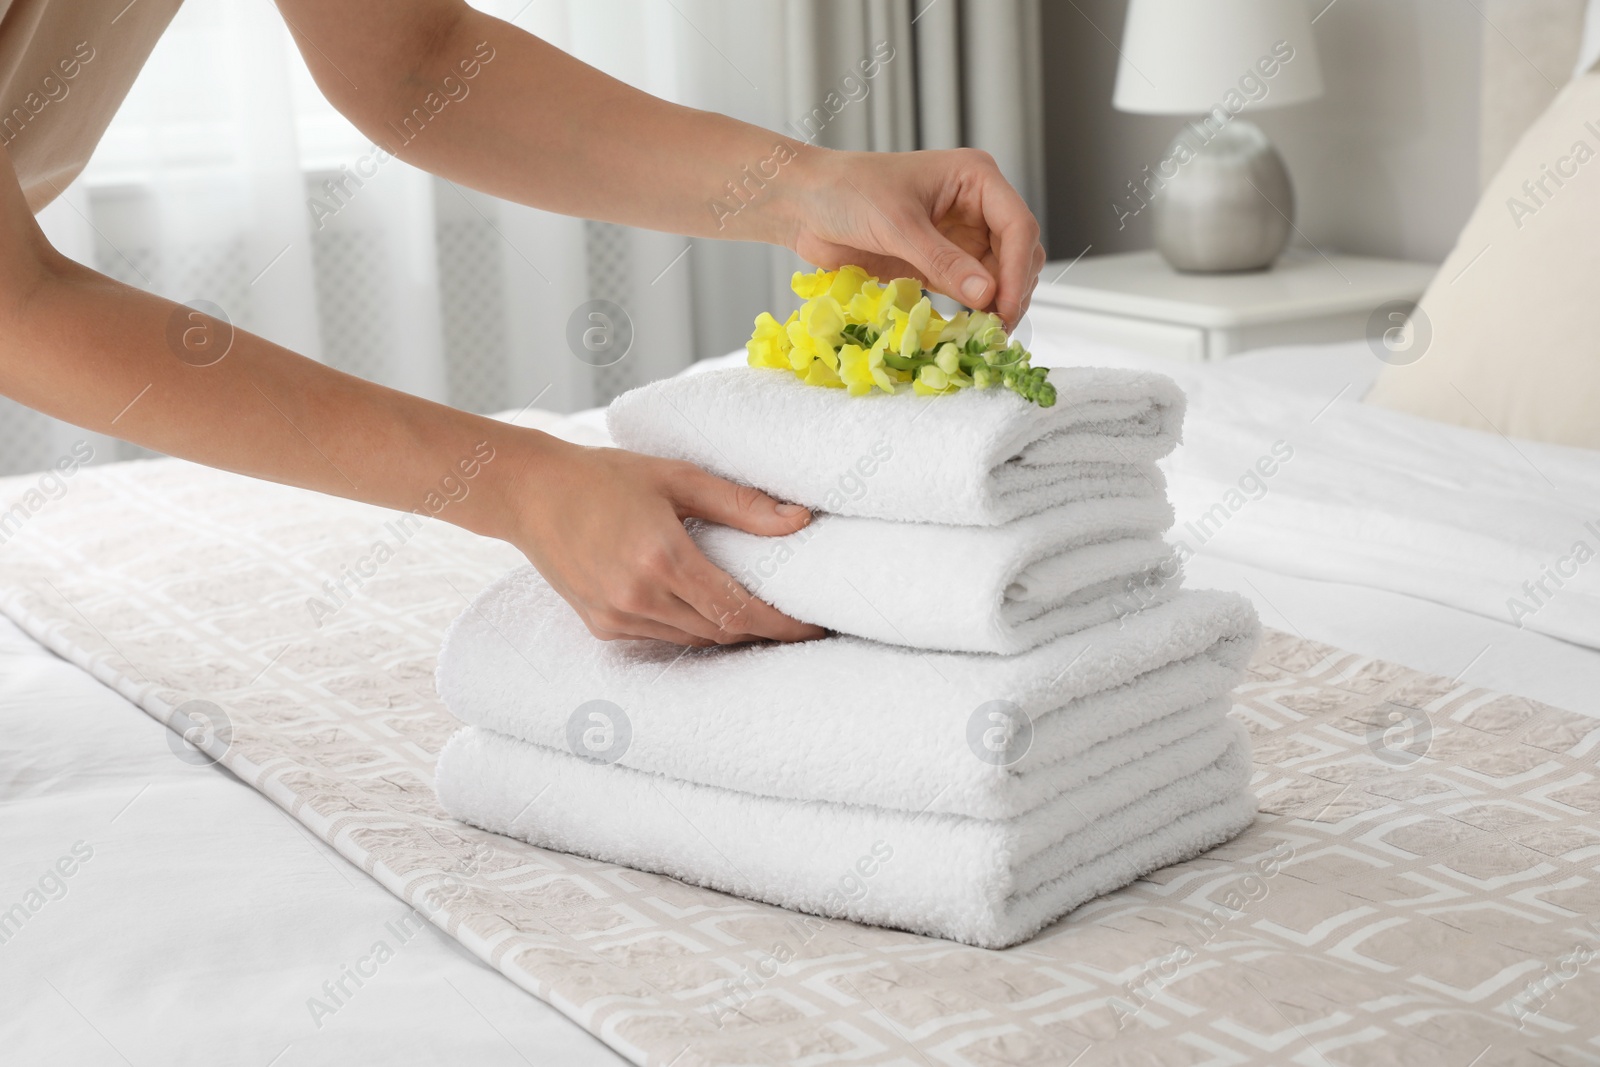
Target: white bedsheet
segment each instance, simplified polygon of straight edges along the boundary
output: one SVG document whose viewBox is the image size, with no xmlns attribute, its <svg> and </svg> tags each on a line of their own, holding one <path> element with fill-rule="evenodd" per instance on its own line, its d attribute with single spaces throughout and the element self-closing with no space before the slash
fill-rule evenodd
<svg viewBox="0 0 1600 1067">
<path fill-rule="evenodd" d="M 1197 552 L 1188 568 L 1190 584 L 1232 589 L 1253 598 L 1266 623 L 1304 636 L 1590 714 L 1600 713 L 1600 553 L 1581 566 L 1537 606 L 1522 588 L 1581 541 L 1600 552 L 1600 454 L 1437 424 L 1359 403 L 1379 366 L 1364 342 L 1263 350 L 1216 365 L 1183 366 L 1113 349 L 1053 343 L 1047 337 L 1035 345 L 1047 360 L 1167 367 L 1191 397 L 1184 444 L 1165 466 L 1178 519 L 1173 532 Z M 1193 526 L 1280 440 L 1295 449 L 1255 500 L 1249 497 L 1216 528 Z M 1506 602 L 1514 597 L 1538 609 L 1513 623 Z"/>
<path fill-rule="evenodd" d="M 412 940 L 319 1029 L 305 1002 L 372 945 L 404 910 L 394 897 L 226 772 L 186 764 L 171 754 L 164 729 L 132 705 L 0 620 L 0 909 L 11 906 L 79 839 L 95 854 L 18 934 L 0 948 L 0 1051 L 19 1062 L 294 1065 L 363 1063 L 606 1064 L 623 1062 L 588 1035 L 429 928 Z M 1210 502 L 1275 439 L 1293 440 L 1297 451 L 1263 498 L 1240 509 L 1190 563 L 1190 584 L 1234 589 L 1254 599 L 1266 622 L 1303 636 L 1600 715 L 1600 653 L 1464 607 L 1494 600 L 1487 587 L 1423 588 L 1397 565 L 1399 549 L 1363 568 L 1361 552 L 1330 552 L 1297 515 L 1299 493 L 1314 497 L 1316 472 L 1339 466 L 1341 440 L 1364 416 L 1316 409 L 1350 381 L 1341 404 L 1358 396 L 1375 362 L 1362 346 L 1338 346 L 1245 356 L 1224 366 L 1185 369 L 1123 353 L 1051 345 L 1036 337 L 1034 346 L 1061 360 L 1133 363 L 1174 371 L 1194 396 L 1185 447 L 1171 468 L 1180 514 Z M 1483 463 L 1507 478 L 1521 459 L 1513 447 L 1489 435 L 1457 453 L 1463 431 L 1417 423 L 1401 436 L 1408 450 L 1388 457 L 1369 441 L 1353 440 L 1348 454 L 1392 488 L 1396 466 L 1461 468 Z M 1599 464 L 1582 454 L 1548 462 L 1540 448 L 1516 443 L 1554 479 L 1579 486 L 1564 507 L 1592 506 Z M 1483 496 L 1459 509 L 1478 529 L 1505 530 L 1504 501 Z M 523 419 L 595 442 L 596 413 L 565 420 L 531 411 Z M 1494 581 L 1516 577 L 1520 556 L 1498 559 L 1480 543 L 1478 561 Z M 1600 623 L 1587 599 L 1574 597 L 1562 623 L 1593 634 Z M 1223 392 L 1230 376 L 1254 375 L 1249 392 Z M 1532 470 L 1514 491 L 1533 493 Z"/>
<path fill-rule="evenodd" d="M 618 1064 L 626 1062 L 547 1005 L 529 996 L 429 925 L 402 944 L 384 926 L 408 911 L 395 897 L 252 789 L 216 766 L 185 763 L 168 747 L 168 731 L 140 709 L 0 619 L 0 911 L 11 908 L 80 840 L 93 853 L 27 923 L 0 945 L 0 1064 L 298 1066 L 312 1064 Z M 383 938 L 396 953 L 361 987 L 318 1026 L 306 1002 Z"/>
<path fill-rule="evenodd" d="M 1359 403 L 1379 366 L 1364 341 L 1264 350 L 1219 365 L 1170 367 L 1191 398 L 1183 445 L 1167 466 L 1178 521 L 1172 532 L 1198 551 L 1189 568 L 1189 583 L 1235 589 L 1255 601 L 1266 623 L 1335 645 L 1600 716 L 1600 557 L 1580 565 L 1538 606 L 1523 588 L 1580 540 L 1600 554 L 1600 454 L 1436 424 Z M 1280 465 L 1259 499 L 1249 499 L 1204 543 L 1193 525 L 1280 439 L 1294 447 L 1294 458 Z M 1049 346 L 1055 358 L 1150 366 L 1150 357 L 1079 346 Z M 1513 621 L 1506 601 L 1514 597 L 1538 609 Z"/>
</svg>

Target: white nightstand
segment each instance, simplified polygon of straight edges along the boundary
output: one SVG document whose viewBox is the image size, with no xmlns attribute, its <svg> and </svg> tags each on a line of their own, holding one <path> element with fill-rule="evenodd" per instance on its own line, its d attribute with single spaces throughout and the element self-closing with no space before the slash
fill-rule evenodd
<svg viewBox="0 0 1600 1067">
<path fill-rule="evenodd" d="M 1218 359 L 1251 349 L 1280 344 L 1316 343 L 1363 338 L 1371 312 L 1388 301 L 1417 301 L 1438 267 L 1430 264 L 1289 250 L 1269 271 L 1238 274 L 1182 274 L 1171 269 L 1155 251 L 1089 257 L 1046 264 L 1029 312 L 1036 328 L 1191 361 Z"/>
</svg>

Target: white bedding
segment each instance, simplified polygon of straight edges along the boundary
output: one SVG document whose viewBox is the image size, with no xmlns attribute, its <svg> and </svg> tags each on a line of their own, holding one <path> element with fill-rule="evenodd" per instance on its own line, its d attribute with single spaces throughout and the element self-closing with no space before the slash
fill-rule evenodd
<svg viewBox="0 0 1600 1067">
<path fill-rule="evenodd" d="M 1191 396 L 1184 445 L 1166 465 L 1178 520 L 1173 532 L 1198 553 L 1189 566 L 1190 584 L 1235 589 L 1256 601 L 1265 623 L 1312 638 L 1590 714 L 1600 714 L 1600 526 L 1600 454 L 1436 424 L 1358 402 L 1379 366 L 1364 342 L 1259 351 L 1218 365 L 1169 368 Z M 1295 455 L 1267 479 L 1265 494 L 1247 500 L 1202 542 L 1194 526 L 1278 440 L 1290 443 Z M 1566 578 L 1538 606 L 1521 586 L 1537 579 L 1581 539 L 1598 554 Z M 1053 347 L 1056 357 L 1149 366 L 1151 358 L 1077 346 Z M 1514 622 L 1507 601 L 1514 598 L 1538 609 Z"/>
<path fill-rule="evenodd" d="M 0 621 L 0 909 L 11 906 L 79 839 L 95 850 L 66 888 L 0 949 L 0 1048 L 19 1062 L 267 1064 L 419 1063 L 619 1063 L 615 1053 L 427 928 L 318 1029 L 305 1002 L 369 947 L 404 909 L 394 897 L 226 772 L 186 764 L 171 754 L 164 729 L 131 704 Z M 1190 563 L 1190 585 L 1232 588 L 1254 599 L 1266 623 L 1319 640 L 1592 714 L 1600 714 L 1600 653 L 1537 631 L 1494 619 L 1495 597 L 1523 578 L 1527 544 L 1495 554 L 1490 540 L 1473 542 L 1478 582 L 1456 582 L 1445 568 L 1413 569 L 1399 539 L 1340 552 L 1298 511 L 1326 471 L 1356 493 L 1365 485 L 1388 487 L 1373 499 L 1402 512 L 1414 502 L 1392 492 L 1401 479 L 1424 473 L 1440 483 L 1472 474 L 1486 487 L 1458 513 L 1477 529 L 1546 536 L 1527 514 L 1511 514 L 1497 490 L 1540 506 L 1539 515 L 1600 514 L 1600 458 L 1481 437 L 1387 413 L 1386 435 L 1354 436 L 1370 417 L 1348 409 L 1376 363 L 1362 346 L 1336 346 L 1245 356 L 1222 367 L 1190 368 L 1034 339 L 1042 357 L 1083 362 L 1130 362 L 1176 372 L 1193 399 L 1184 448 L 1170 468 L 1181 524 L 1209 503 L 1276 439 L 1293 440 L 1297 454 L 1274 478 L 1267 496 L 1240 509 Z M 1591 642 L 1600 629 L 1591 584 L 1545 620 Z M 1517 478 L 1518 447 L 1566 492 L 1538 497 L 1534 469 Z M 593 413 L 559 424 L 574 437 L 595 433 Z M 1348 507 L 1318 515 L 1338 525 L 1358 510 Z M 534 411 L 522 420 L 554 427 L 556 417 Z M 1347 381 L 1343 400 L 1310 421 Z M 1241 374 L 1257 383 L 1224 393 Z M 1349 477 L 1363 463 L 1372 482 Z"/>
<path fill-rule="evenodd" d="M 434 1067 L 442 1063 L 615 1065 L 626 1062 L 547 1005 L 529 996 L 428 924 L 403 944 L 384 927 L 408 911 L 394 896 L 255 791 L 216 766 L 183 762 L 168 746 L 169 732 L 137 706 L 51 653 L 0 616 L 0 910 L 9 909 L 81 840 L 92 853 L 23 927 L 0 944 L 0 1064 L 246 1065 L 250 1067 L 377 1063 Z M 370 979 L 318 1026 L 306 1002 L 384 938 L 396 952 Z"/>
</svg>

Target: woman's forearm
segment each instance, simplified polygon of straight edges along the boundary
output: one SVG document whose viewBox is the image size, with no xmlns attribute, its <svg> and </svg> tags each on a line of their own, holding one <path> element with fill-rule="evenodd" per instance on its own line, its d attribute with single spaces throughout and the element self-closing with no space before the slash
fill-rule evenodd
<svg viewBox="0 0 1600 1067">
<path fill-rule="evenodd" d="M 564 446 L 546 436 L 403 394 L 334 370 L 259 338 L 196 315 L 188 308 L 123 285 L 60 257 L 50 257 L 0 344 L 0 392 L 37 409 L 87 428 L 211 466 L 405 511 L 420 511 L 491 536 L 506 536 L 504 487 L 524 473 L 521 468 Z"/>
<path fill-rule="evenodd" d="M 690 235 L 788 244 L 790 188 L 819 152 L 803 142 L 725 116 L 680 106 L 643 93 L 504 21 L 468 8 L 421 52 L 411 73 L 389 91 L 346 95 L 343 109 L 375 143 L 414 165 L 494 196 L 564 214 Z"/>
<path fill-rule="evenodd" d="M 349 376 L 241 331 L 228 340 L 216 321 L 191 316 L 190 309 L 122 285 L 47 251 L 0 259 L 0 393 L 79 425 L 222 469 L 431 517 L 510 542 L 523 551 L 598 637 L 651 637 L 697 646 L 765 638 L 796 640 L 822 635 L 755 599 L 707 561 L 691 541 L 682 520 L 694 516 L 761 534 L 791 534 L 810 518 L 805 512 L 683 464 L 610 449 L 582 448 L 531 430 L 451 409 Z"/>
<path fill-rule="evenodd" d="M 996 311 L 1013 327 L 1024 313 L 1044 258 L 1037 221 L 990 156 L 971 149 L 909 153 L 846 152 L 824 149 L 735 119 L 672 104 L 638 91 L 517 28 L 453 0 L 277 0 L 319 85 L 332 103 L 378 145 L 419 167 L 501 198 L 556 212 L 690 235 L 781 244 L 819 267 L 855 264 L 880 277 L 909 276 L 974 308 Z M 339 174 L 335 198 L 350 196 L 368 174 Z"/>
</svg>

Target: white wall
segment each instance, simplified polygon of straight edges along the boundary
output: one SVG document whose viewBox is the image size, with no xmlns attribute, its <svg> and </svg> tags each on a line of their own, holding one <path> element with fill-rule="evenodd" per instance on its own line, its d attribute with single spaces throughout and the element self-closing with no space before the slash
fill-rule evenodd
<svg viewBox="0 0 1600 1067">
<path fill-rule="evenodd" d="M 1484 22 L 1469 0 L 1336 0 L 1314 24 L 1327 92 L 1319 101 L 1253 115 L 1284 155 L 1294 182 L 1299 206 L 1297 224 L 1305 239 L 1325 250 L 1439 262 L 1445 256 L 1475 202 L 1479 185 L 1479 69 Z M 1053 258 L 1071 258 L 1091 244 L 1091 255 L 1151 247 L 1148 211 L 1129 219 L 1121 230 L 1110 202 L 1144 166 L 1160 158 L 1182 118 L 1119 114 L 1110 105 L 1127 0 L 1047 0 L 1044 25 L 1049 252 Z M 1310 0 L 1319 11 L 1327 0 Z"/>
</svg>

